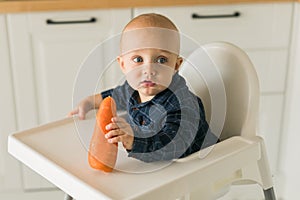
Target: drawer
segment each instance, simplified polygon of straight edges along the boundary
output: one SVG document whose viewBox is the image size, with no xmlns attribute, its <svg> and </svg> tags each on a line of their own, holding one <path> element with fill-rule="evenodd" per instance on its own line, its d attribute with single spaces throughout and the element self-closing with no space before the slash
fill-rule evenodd
<svg viewBox="0 0 300 200">
<path fill-rule="evenodd" d="M 109 35 L 118 33 L 122 31 L 122 27 L 128 22 L 126 21 L 124 25 L 124 19 L 131 19 L 131 14 L 130 9 L 109 9 L 105 10 L 101 10 L 75 11 L 51 12 L 38 12 L 28 13 L 28 16 L 27 16 L 29 24 L 28 24 L 32 32 L 49 32 L 53 31 L 57 32 L 60 31 L 63 33 L 69 30 L 78 32 L 99 31 L 101 34 L 101 31 L 107 32 L 108 27 L 115 30 L 117 27 L 118 32 L 114 32 Z"/>
<path fill-rule="evenodd" d="M 213 41 L 225 41 L 233 43 L 245 49 L 253 48 L 276 47 L 287 47 L 289 42 L 289 38 L 291 26 L 292 12 L 293 5 L 291 1 L 290 3 L 276 3 L 254 4 L 239 4 L 216 6 L 204 6 L 182 7 L 171 7 L 149 8 L 136 8 L 134 11 L 134 15 L 136 16 L 142 13 L 151 12 L 160 13 L 170 18 L 177 26 L 181 32 L 189 36 L 202 44 Z M 241 16 L 233 17 L 204 18 L 207 17 L 225 15 L 231 15 L 237 12 L 240 13 Z M 204 16 L 202 19 L 192 19 L 193 14 Z"/>
<path fill-rule="evenodd" d="M 271 50 L 266 51 L 262 50 L 263 51 L 248 51 L 247 53 L 251 60 L 254 65 L 257 72 L 260 84 L 260 93 L 283 93 L 285 89 L 285 84 L 288 62 L 288 51 L 283 49 L 281 50 Z"/>
<path fill-rule="evenodd" d="M 260 102 L 261 103 L 260 107 L 259 116 L 258 135 L 261 135 L 265 140 L 266 147 L 271 168 L 272 174 L 275 174 L 277 169 L 277 165 L 281 135 L 282 119 L 284 95 L 262 95 Z"/>
</svg>

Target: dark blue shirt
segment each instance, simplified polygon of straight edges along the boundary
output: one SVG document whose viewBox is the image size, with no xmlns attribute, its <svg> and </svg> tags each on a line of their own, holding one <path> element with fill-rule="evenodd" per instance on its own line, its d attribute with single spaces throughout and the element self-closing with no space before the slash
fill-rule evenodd
<svg viewBox="0 0 300 200">
<path fill-rule="evenodd" d="M 183 77 L 176 73 L 173 77 L 172 81 L 169 87 L 155 96 L 150 101 L 139 103 L 139 96 L 138 92 L 132 89 L 127 82 L 122 85 L 110 90 L 105 91 L 101 93 L 102 97 L 112 96 L 116 102 L 118 112 L 126 113 L 126 119 L 133 129 L 134 137 L 133 146 L 128 155 L 143 161 L 148 162 L 177 159 L 191 154 L 201 149 L 216 143 L 218 138 L 212 134 L 206 121 L 204 108 L 200 98 L 195 95 L 189 90 Z"/>
</svg>

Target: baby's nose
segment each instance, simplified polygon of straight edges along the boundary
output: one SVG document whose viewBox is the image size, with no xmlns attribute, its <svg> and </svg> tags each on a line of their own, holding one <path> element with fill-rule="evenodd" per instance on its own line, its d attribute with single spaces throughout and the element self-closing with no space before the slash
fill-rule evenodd
<svg viewBox="0 0 300 200">
<path fill-rule="evenodd" d="M 156 71 L 154 66 L 152 65 L 154 64 L 146 64 L 143 68 L 143 74 L 152 76 L 156 75 Z"/>
</svg>

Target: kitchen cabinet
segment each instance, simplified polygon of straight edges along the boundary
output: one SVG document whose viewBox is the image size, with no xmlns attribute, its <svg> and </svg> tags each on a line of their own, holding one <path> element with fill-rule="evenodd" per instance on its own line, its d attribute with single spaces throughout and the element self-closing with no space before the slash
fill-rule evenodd
<svg viewBox="0 0 300 200">
<path fill-rule="evenodd" d="M 18 129 L 26 129 L 44 123 L 65 117 L 72 108 L 72 95 L 74 82 L 81 63 L 93 48 L 102 41 L 120 32 L 125 24 L 131 19 L 131 9 L 116 9 L 114 10 L 100 10 L 57 12 L 17 13 L 7 15 L 7 23 L 9 38 L 11 58 L 12 62 L 11 67 L 14 80 L 14 90 L 16 110 L 17 115 L 16 120 Z M 28 190 L 52 187 L 49 183 L 36 175 L 30 170 L 23 166 L 22 177 L 25 190 Z"/>
<path fill-rule="evenodd" d="M 239 4 L 216 6 L 192 6 L 180 7 L 138 8 L 134 9 L 134 15 L 138 15 L 147 12 L 154 12 L 163 14 L 169 17 L 178 27 L 180 32 L 189 36 L 197 41 L 201 44 L 217 40 L 222 41 L 227 41 L 245 49 L 255 49 L 265 47 L 283 47 L 288 45 L 291 21 L 292 3 L 280 4 L 273 4 Z"/>
<path fill-rule="evenodd" d="M 299 167 L 300 169 L 300 156 L 299 158 L 300 147 L 299 143 L 300 139 L 300 125 L 299 121 L 300 117 L 300 87 L 299 89 L 300 83 L 300 32 L 300 2 L 296 3 L 295 2 L 293 29 L 290 52 L 290 66 L 287 78 L 287 86 L 285 106 L 284 125 L 283 130 L 285 134 L 281 139 L 282 146 L 281 147 L 281 158 L 279 164 L 280 170 L 283 175 L 284 179 L 282 182 L 282 188 L 285 199 L 295 199 L 299 198 L 298 187 L 299 180 L 300 174 Z"/>
<path fill-rule="evenodd" d="M 17 130 L 16 117 L 15 106 L 12 77 L 10 65 L 8 37 L 6 27 L 6 15 L 0 15 L 0 90 L 1 94 L 0 103 L 0 159 L 0 193 L 2 192 L 14 190 L 21 187 L 20 168 L 19 163 L 12 157 L 7 153 L 7 138 L 9 134 Z"/>
<path fill-rule="evenodd" d="M 150 12 L 160 13 L 170 18 L 178 28 L 181 33 L 197 41 L 200 45 L 214 41 L 226 41 L 235 44 L 244 50 L 249 56 L 255 66 L 259 78 L 261 95 L 258 128 L 258 134 L 265 138 L 272 174 L 276 177 L 278 173 L 278 160 L 280 141 L 282 134 L 284 104 L 286 91 L 286 78 L 288 70 L 289 60 L 290 37 L 292 28 L 293 6 L 295 4 L 291 3 L 273 3 L 251 4 L 240 4 L 211 6 L 163 7 L 157 8 L 151 7 L 134 9 L 134 15 Z M 230 198 L 237 198 L 238 196 L 230 196 Z M 255 198 L 260 198 L 264 195 L 260 196 Z"/>
</svg>

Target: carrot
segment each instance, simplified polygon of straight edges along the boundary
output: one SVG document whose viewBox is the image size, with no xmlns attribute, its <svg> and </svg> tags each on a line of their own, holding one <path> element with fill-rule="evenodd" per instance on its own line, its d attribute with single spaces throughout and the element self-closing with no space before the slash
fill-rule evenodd
<svg viewBox="0 0 300 200">
<path fill-rule="evenodd" d="M 102 102 L 98 110 L 96 117 L 96 122 L 92 138 L 90 144 L 88 155 L 88 161 L 90 166 L 95 169 L 101 170 L 107 172 L 111 172 L 115 166 L 117 155 L 118 149 L 117 144 L 108 143 L 107 139 L 103 136 L 108 132 L 105 127 L 110 123 L 112 118 L 116 116 L 116 105 L 114 99 L 110 97 L 106 97 Z"/>
</svg>

